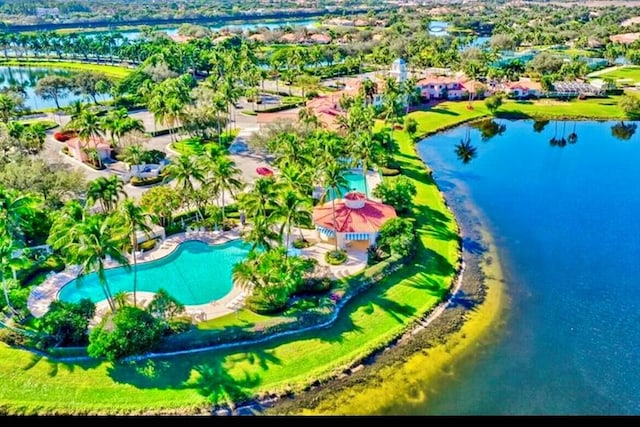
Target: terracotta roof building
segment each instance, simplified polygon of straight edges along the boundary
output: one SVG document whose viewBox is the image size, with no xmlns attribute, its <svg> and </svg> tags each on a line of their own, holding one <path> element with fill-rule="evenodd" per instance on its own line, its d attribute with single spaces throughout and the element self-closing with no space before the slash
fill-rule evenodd
<svg viewBox="0 0 640 427">
<path fill-rule="evenodd" d="M 386 221 L 397 216 L 396 212 L 394 207 L 369 199 L 362 193 L 355 191 L 351 191 L 342 199 L 327 202 L 314 208 L 313 221 L 320 240 L 337 239 L 338 248 L 344 248 L 349 241 L 367 241 L 369 246 L 375 243 L 380 228 Z"/>
</svg>

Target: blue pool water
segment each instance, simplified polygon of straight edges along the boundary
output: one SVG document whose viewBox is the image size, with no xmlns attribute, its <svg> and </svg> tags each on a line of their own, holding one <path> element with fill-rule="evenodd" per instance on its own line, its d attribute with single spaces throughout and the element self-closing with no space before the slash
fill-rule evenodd
<svg viewBox="0 0 640 427">
<path fill-rule="evenodd" d="M 401 410 L 417 414 L 499 415 L 640 415 L 640 222 L 637 217 L 640 210 L 640 134 L 636 133 L 627 140 L 617 139 L 612 131 L 613 122 L 550 123 L 539 133 L 534 132 L 532 121 L 500 121 L 507 127 L 504 133 L 483 142 L 479 131 L 471 128 L 471 143 L 477 147 L 477 156 L 466 164 L 457 159 L 454 147 L 465 135 L 465 126 L 427 138 L 418 144 L 419 155 L 434 171 L 434 177 L 454 206 L 470 202 L 483 214 L 478 220 L 493 233 L 505 274 L 507 291 L 510 301 L 505 329 L 498 334 L 499 342 L 478 350 L 472 360 L 451 367 L 451 382 L 436 394 L 429 390 L 429 401 Z M 571 133 L 574 127 L 579 141 L 562 147 L 550 144 L 550 139 Z"/>
<path fill-rule="evenodd" d="M 224 297 L 232 288 L 232 271 L 233 265 L 244 260 L 249 251 L 249 246 L 241 240 L 236 240 L 220 245 L 211 246 L 199 241 L 188 241 L 179 245 L 177 249 L 169 255 L 159 260 L 137 264 L 137 290 L 143 292 L 155 292 L 161 287 L 183 304 L 188 305 L 204 304 Z M 59 300 L 76 302 L 83 298 L 90 298 L 94 303 L 105 299 L 103 291 L 94 272 L 79 280 L 75 280 L 64 286 L 59 293 Z M 122 267 L 106 270 L 107 281 L 113 295 L 121 291 L 133 292 L 133 268 L 129 272 Z"/>
<path fill-rule="evenodd" d="M 361 172 L 349 172 L 344 175 L 347 182 L 347 186 L 340 188 L 340 194 L 338 194 L 338 198 L 342 198 L 348 191 L 355 190 L 362 193 L 365 193 L 365 181 L 363 176 Z M 334 198 L 334 193 L 333 189 L 328 189 L 326 200 L 329 201 Z M 368 195 L 371 195 L 372 188 L 368 188 Z"/>
</svg>

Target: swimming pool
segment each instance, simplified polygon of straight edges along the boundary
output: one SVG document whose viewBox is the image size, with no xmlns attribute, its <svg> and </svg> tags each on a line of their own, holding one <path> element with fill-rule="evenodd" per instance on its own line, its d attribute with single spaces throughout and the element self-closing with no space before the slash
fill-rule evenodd
<svg viewBox="0 0 640 427">
<path fill-rule="evenodd" d="M 162 288 L 184 305 L 192 305 L 205 304 L 223 297 L 232 290 L 232 271 L 233 265 L 244 260 L 251 247 L 242 240 L 235 240 L 215 246 L 198 241 L 188 241 L 180 244 L 176 250 L 167 256 L 157 260 L 137 264 L 137 292 L 156 292 Z M 79 280 L 77 279 L 70 282 L 59 291 L 58 298 L 63 301 L 76 302 L 84 298 L 88 298 L 95 303 L 106 299 L 96 273 L 91 273 Z M 133 292 L 133 267 L 129 272 L 123 267 L 117 267 L 105 271 L 109 287 L 113 295 L 119 292 Z"/>
<path fill-rule="evenodd" d="M 348 172 L 343 175 L 347 182 L 346 186 L 341 188 L 341 194 L 339 194 L 338 198 L 342 198 L 348 192 L 352 190 L 359 191 L 357 192 L 365 193 L 365 183 L 364 178 L 361 172 L 354 171 Z M 329 201 L 334 198 L 333 193 L 335 192 L 331 189 L 328 189 L 326 200 Z M 370 195 L 372 189 L 368 187 L 368 195 Z"/>
</svg>

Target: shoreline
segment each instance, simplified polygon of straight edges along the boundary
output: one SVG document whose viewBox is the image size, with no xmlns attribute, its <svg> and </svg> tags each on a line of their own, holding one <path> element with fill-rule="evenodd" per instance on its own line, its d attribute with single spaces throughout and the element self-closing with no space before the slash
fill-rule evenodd
<svg viewBox="0 0 640 427">
<path fill-rule="evenodd" d="M 393 412 L 394 402 L 387 401 L 390 395 L 402 396 L 407 403 L 422 404 L 430 398 L 425 389 L 433 392 L 455 377 L 456 367 L 464 364 L 474 351 L 493 342 L 499 334 L 500 327 L 504 322 L 503 314 L 508 304 L 502 268 L 493 237 L 477 208 L 467 197 L 468 191 L 463 189 L 462 194 L 450 194 L 440 191 L 458 223 L 460 239 L 469 238 L 487 248 L 483 253 L 475 254 L 462 248 L 460 267 L 456 272 L 451 290 L 451 297 L 440 304 L 400 338 L 352 369 L 350 374 L 324 383 L 297 395 L 271 402 L 271 406 L 263 412 L 268 415 L 322 415 L 331 413 L 337 415 L 400 415 Z M 460 291 L 462 296 L 458 300 L 456 296 Z M 425 169 L 431 170 L 425 163 Z"/>
</svg>

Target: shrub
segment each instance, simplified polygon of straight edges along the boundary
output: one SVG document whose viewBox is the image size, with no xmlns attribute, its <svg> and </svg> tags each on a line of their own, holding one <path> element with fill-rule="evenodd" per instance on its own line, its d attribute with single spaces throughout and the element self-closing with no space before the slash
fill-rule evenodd
<svg viewBox="0 0 640 427">
<path fill-rule="evenodd" d="M 157 239 L 151 239 L 141 243 L 138 245 L 138 249 L 143 251 L 144 252 L 151 250 L 155 247 L 157 243 Z"/>
<path fill-rule="evenodd" d="M 401 174 L 401 169 L 398 168 L 382 167 L 381 166 L 380 171 L 383 176 L 396 176 Z"/>
<path fill-rule="evenodd" d="M 308 240 L 300 238 L 296 238 L 292 243 L 292 246 L 297 249 L 301 249 L 309 247 L 311 244 Z"/>
<path fill-rule="evenodd" d="M 341 248 L 337 250 L 332 250 L 325 253 L 325 259 L 328 264 L 333 265 L 340 265 L 344 263 L 347 259 L 347 252 Z"/>
<path fill-rule="evenodd" d="M 54 133 L 54 139 L 60 142 L 65 142 L 72 138 L 76 136 L 75 132 L 73 131 L 59 131 Z"/>
</svg>

